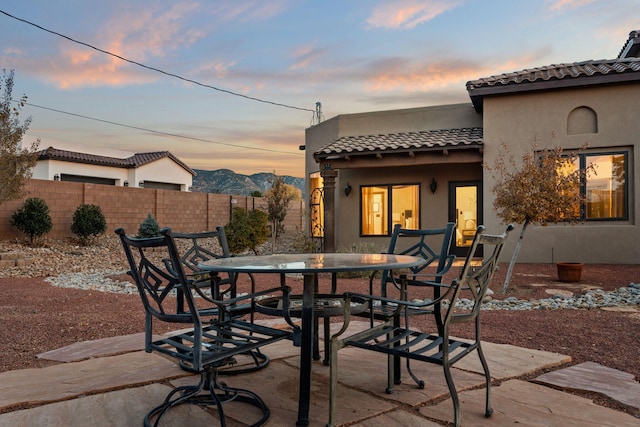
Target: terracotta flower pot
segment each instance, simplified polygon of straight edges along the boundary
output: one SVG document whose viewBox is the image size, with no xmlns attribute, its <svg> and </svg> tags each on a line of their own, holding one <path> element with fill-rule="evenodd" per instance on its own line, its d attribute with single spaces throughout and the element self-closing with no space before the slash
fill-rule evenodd
<svg viewBox="0 0 640 427">
<path fill-rule="evenodd" d="M 573 262 L 560 262 L 556 264 L 557 266 L 558 280 L 564 282 L 576 282 L 580 281 L 583 267 L 583 263 Z"/>
</svg>

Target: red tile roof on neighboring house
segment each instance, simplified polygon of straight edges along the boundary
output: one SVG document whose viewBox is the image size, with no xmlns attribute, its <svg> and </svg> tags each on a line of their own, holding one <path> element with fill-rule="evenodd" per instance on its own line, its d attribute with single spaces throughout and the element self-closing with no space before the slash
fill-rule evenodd
<svg viewBox="0 0 640 427">
<path fill-rule="evenodd" d="M 83 153 L 57 149 L 53 147 L 48 147 L 47 149 L 40 151 L 38 160 L 56 160 L 112 167 L 127 168 L 134 168 L 168 157 L 193 175 L 197 175 L 194 171 L 168 151 L 137 153 L 130 157 L 126 158 L 120 158 Z"/>
<path fill-rule="evenodd" d="M 437 150 L 479 147 L 483 145 L 483 129 L 479 127 L 471 128 L 447 129 L 415 132 L 406 132 L 372 135 L 344 136 L 318 150 L 314 154 L 316 160 L 329 158 L 392 153 L 401 153 L 433 151 Z"/>
</svg>

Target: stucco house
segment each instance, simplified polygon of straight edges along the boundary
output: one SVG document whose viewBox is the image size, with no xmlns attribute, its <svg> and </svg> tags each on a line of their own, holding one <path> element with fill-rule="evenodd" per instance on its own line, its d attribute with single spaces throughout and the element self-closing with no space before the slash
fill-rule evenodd
<svg viewBox="0 0 640 427">
<path fill-rule="evenodd" d="M 37 162 L 33 170 L 32 178 L 36 179 L 94 183 L 98 184 L 162 189 L 166 190 L 189 191 L 195 172 L 171 153 L 166 151 L 139 153 L 123 158 L 92 154 L 65 150 L 49 147 L 40 152 Z"/>
<path fill-rule="evenodd" d="M 451 220 L 457 224 L 453 251 L 463 256 L 476 225 L 483 224 L 495 232 L 503 228 L 493 209 L 493 179 L 482 163 L 492 165 L 504 143 L 517 160 L 535 147 L 561 146 L 567 151 L 578 151 L 582 168 L 591 163 L 596 165 L 597 175 L 589 177 L 582 189 L 587 198 L 582 221 L 576 225 L 560 224 L 530 227 L 519 257 L 520 262 L 580 261 L 586 263 L 638 263 L 640 259 L 639 228 L 640 189 L 634 184 L 636 174 L 640 173 L 640 101 L 640 32 L 633 31 L 615 59 L 550 65 L 478 79 L 466 84 L 471 103 L 340 115 L 307 129 L 305 142 L 308 189 L 311 199 L 310 228 L 316 236 L 323 235 L 326 251 L 385 247 L 394 224 L 400 223 L 407 227 L 426 228 L 438 227 Z M 512 250 L 516 239 L 512 237 L 510 244 Z M 504 257 L 511 256 L 508 247 Z"/>
</svg>

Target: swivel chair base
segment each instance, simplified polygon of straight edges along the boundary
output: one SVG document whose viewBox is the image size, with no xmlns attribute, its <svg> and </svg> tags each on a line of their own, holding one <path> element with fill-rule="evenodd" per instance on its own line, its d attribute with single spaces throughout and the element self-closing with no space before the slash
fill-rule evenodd
<svg viewBox="0 0 640 427">
<path fill-rule="evenodd" d="M 173 389 L 167 396 L 162 404 L 152 410 L 145 416 L 144 427 L 158 426 L 161 418 L 166 414 L 169 409 L 182 404 L 191 404 L 203 406 L 215 406 L 219 415 L 221 427 L 225 427 L 227 423 L 222 404 L 229 402 L 242 402 L 259 409 L 262 417 L 250 427 L 258 427 L 264 425 L 270 416 L 270 410 L 263 400 L 256 394 L 248 390 L 230 387 L 224 383 L 218 381 L 218 367 L 207 366 L 202 372 L 199 383 L 194 386 L 184 386 Z"/>
</svg>

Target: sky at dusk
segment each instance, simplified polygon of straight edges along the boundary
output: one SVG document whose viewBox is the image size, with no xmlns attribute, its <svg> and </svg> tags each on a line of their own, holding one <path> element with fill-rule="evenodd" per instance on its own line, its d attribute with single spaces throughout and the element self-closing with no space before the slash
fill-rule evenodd
<svg viewBox="0 0 640 427">
<path fill-rule="evenodd" d="M 305 129 L 313 124 L 317 102 L 321 103 L 323 120 L 343 114 L 470 102 L 465 82 L 502 73 L 560 63 L 616 58 L 630 31 L 639 29 L 640 0 L 334 0 L 317 1 L 295 0 L 0 0 L 0 69 L 15 70 L 13 98 L 26 94 L 30 104 L 23 109 L 20 118 L 33 117 L 25 143 L 40 139 L 40 148 L 53 147 L 108 155 L 169 150 L 192 168 L 211 170 L 225 168 L 244 174 L 272 171 L 279 175 L 304 176 L 304 154 L 298 147 L 304 144 Z"/>
</svg>

